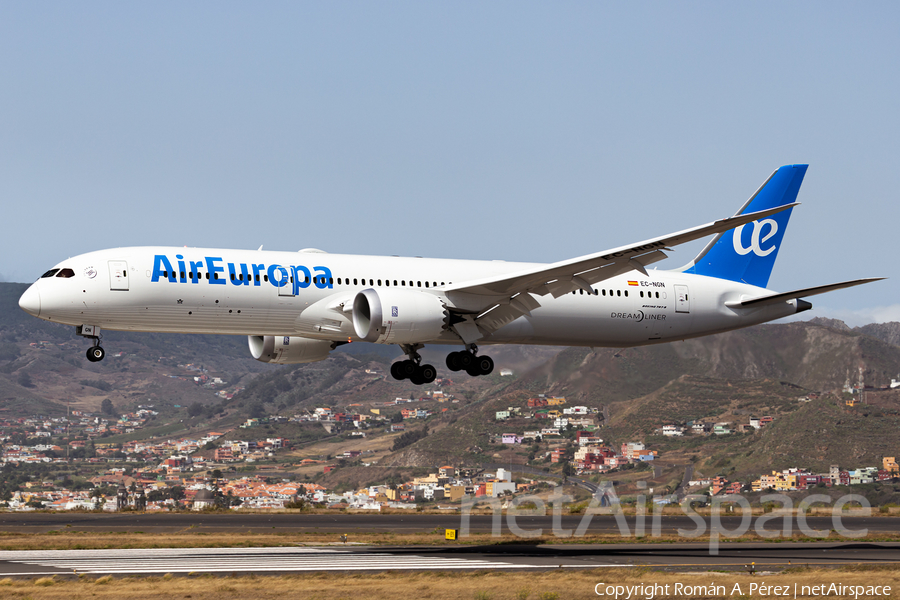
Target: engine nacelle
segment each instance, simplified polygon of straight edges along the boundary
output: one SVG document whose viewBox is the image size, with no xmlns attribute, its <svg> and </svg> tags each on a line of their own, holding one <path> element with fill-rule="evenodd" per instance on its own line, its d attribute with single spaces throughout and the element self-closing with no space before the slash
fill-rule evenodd
<svg viewBox="0 0 900 600">
<path fill-rule="evenodd" d="M 430 294 L 413 290 L 388 288 L 376 290 L 371 288 L 359 292 L 354 299 L 352 313 L 353 324 L 356 335 L 364 341 L 387 344 L 410 344 L 421 343 L 436 339 L 448 325 L 449 313 L 439 298 Z"/>
<path fill-rule="evenodd" d="M 318 340 L 294 336 L 248 336 L 248 341 L 251 354 L 253 358 L 262 362 L 277 364 L 295 364 L 315 362 L 325 359 L 335 347 L 334 341 Z"/>
</svg>

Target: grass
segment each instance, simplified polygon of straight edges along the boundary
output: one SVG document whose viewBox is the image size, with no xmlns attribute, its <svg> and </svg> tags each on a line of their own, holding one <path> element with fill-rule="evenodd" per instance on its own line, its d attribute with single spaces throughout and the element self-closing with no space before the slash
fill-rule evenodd
<svg viewBox="0 0 900 600">
<path fill-rule="evenodd" d="M 304 545 L 317 546 L 342 545 L 339 532 L 276 532 L 266 533 L 242 532 L 238 535 L 226 532 L 209 533 L 193 530 L 169 533 L 52 531 L 44 533 L 0 533 L 0 550 L 9 551 L 85 549 L 186 548 L 275 547 Z M 623 537 L 616 533 L 589 534 L 582 537 L 556 537 L 548 534 L 526 540 L 512 535 L 492 537 L 490 533 L 474 533 L 455 541 L 446 541 L 443 528 L 428 532 L 416 533 L 366 532 L 347 532 L 350 545 L 385 546 L 457 546 L 535 544 L 563 545 L 568 544 L 612 544 L 635 543 L 655 544 L 694 543 L 702 546 L 709 543 L 709 537 L 685 538 L 665 533 L 660 536 Z M 750 542 L 754 543 L 848 541 L 833 533 L 827 538 L 808 538 L 795 531 L 790 540 L 779 538 L 771 541 L 751 532 L 739 537 L 722 537 L 722 542 Z M 870 534 L 865 538 L 865 542 L 900 542 L 900 534 Z"/>
<path fill-rule="evenodd" d="M 540 572 L 450 572 L 388 573 L 319 573 L 260 577 L 256 576 L 118 577 L 109 576 L 56 579 L 53 585 L 48 586 L 35 579 L 0 579 L 0 598 L 29 598 L 43 600 L 59 598 L 108 600 L 122 598 L 140 598 L 149 600 L 176 598 L 236 600 L 251 597 L 277 598 L 284 597 L 326 600 L 361 597 L 376 599 L 406 597 L 454 600 L 526 600 L 531 599 L 544 600 L 597 598 L 596 584 L 627 586 L 657 584 L 669 587 L 669 592 L 655 598 L 697 597 L 673 594 L 676 582 L 686 586 L 725 586 L 727 596 L 739 585 L 741 589 L 732 596 L 749 596 L 751 584 L 759 584 L 801 587 L 835 583 L 846 586 L 891 586 L 892 591 L 900 588 L 900 572 L 894 566 L 874 567 L 860 568 L 823 569 L 813 568 L 753 576 L 742 572 L 718 574 L 706 573 L 684 574 L 650 570 L 646 568 L 626 569 L 558 569 Z"/>
</svg>

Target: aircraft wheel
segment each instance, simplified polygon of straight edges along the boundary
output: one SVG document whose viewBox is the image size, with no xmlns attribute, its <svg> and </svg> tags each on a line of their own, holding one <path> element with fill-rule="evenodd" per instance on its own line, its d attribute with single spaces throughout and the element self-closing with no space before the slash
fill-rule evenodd
<svg viewBox="0 0 900 600">
<path fill-rule="evenodd" d="M 494 367 L 494 361 L 488 356 L 480 356 L 476 357 L 473 366 L 476 366 L 478 371 L 480 375 L 488 375 L 493 371 Z"/>
<path fill-rule="evenodd" d="M 101 360 L 105 357 L 105 351 L 102 347 L 98 346 L 93 346 L 87 350 L 86 354 L 87 358 L 90 362 L 97 362 Z"/>
<path fill-rule="evenodd" d="M 403 372 L 402 363 L 404 361 L 398 361 L 391 364 L 390 370 L 391 376 L 396 380 L 402 380 L 406 378 L 406 376 Z"/>
<path fill-rule="evenodd" d="M 446 365 L 448 369 L 454 372 L 460 371 L 462 369 L 459 358 L 460 352 L 452 352 L 447 355 L 446 360 Z"/>
<path fill-rule="evenodd" d="M 426 384 L 431 383 L 436 379 L 437 373 L 435 367 L 429 364 L 427 364 L 419 367 L 417 374 L 422 384 Z"/>
<path fill-rule="evenodd" d="M 415 385 L 421 385 L 425 383 L 421 376 L 421 372 L 418 368 L 408 379 Z"/>
<path fill-rule="evenodd" d="M 471 366 L 475 360 L 475 356 L 470 352 L 467 351 L 457 352 L 457 358 L 460 369 L 468 371 Z"/>
<path fill-rule="evenodd" d="M 399 362 L 398 372 L 402 374 L 403 378 L 409 378 L 411 379 L 418 369 L 418 365 L 412 360 L 407 359 L 407 360 Z"/>
</svg>

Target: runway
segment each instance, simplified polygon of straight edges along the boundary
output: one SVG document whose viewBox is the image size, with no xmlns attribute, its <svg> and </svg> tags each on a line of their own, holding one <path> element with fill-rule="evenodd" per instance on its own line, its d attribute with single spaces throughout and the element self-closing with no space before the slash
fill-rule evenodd
<svg viewBox="0 0 900 600">
<path fill-rule="evenodd" d="M 267 574 L 309 572 L 389 571 L 520 570 L 628 568 L 642 566 L 682 572 L 713 569 L 742 571 L 752 561 L 758 570 L 776 571 L 791 566 L 816 566 L 835 567 L 852 564 L 900 565 L 900 543 L 851 543 L 843 544 L 809 543 L 759 544 L 722 544 L 718 555 L 711 555 L 703 544 L 539 545 L 462 546 L 458 547 L 354 547 L 213 548 L 11 551 L 0 551 L 0 576 L 31 576 L 93 574 L 145 575 L 202 573 Z"/>
</svg>

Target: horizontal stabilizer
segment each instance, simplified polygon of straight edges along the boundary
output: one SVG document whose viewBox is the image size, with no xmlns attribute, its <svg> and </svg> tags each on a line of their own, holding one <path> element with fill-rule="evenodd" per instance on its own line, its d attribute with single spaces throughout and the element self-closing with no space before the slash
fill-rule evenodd
<svg viewBox="0 0 900 600">
<path fill-rule="evenodd" d="M 752 298 L 746 300 L 726 302 L 726 306 L 733 308 L 742 308 L 762 306 L 784 302 L 791 300 L 824 293 L 886 279 L 885 278 L 866 278 L 808 288 L 787 292 Z"/>
</svg>

